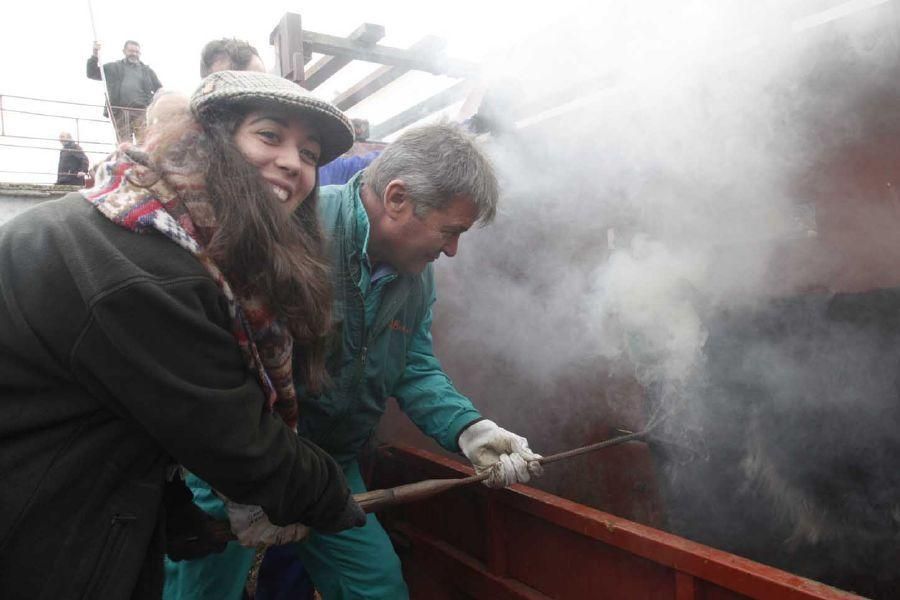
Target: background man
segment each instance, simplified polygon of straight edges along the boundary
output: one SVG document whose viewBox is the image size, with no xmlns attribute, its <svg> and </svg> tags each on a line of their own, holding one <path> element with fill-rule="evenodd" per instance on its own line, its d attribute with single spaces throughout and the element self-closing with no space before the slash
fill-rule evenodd
<svg viewBox="0 0 900 600">
<path fill-rule="evenodd" d="M 145 110 L 156 92 L 162 85 L 154 71 L 140 60 L 141 48 L 139 43 L 129 39 L 123 46 L 124 58 L 119 61 L 103 64 L 103 74 L 117 136 L 119 142 L 132 142 L 132 136 L 139 140 L 145 124 Z M 92 56 L 87 60 L 86 71 L 87 77 L 97 80 L 101 80 L 99 65 L 99 52 L 101 44 L 95 41 Z M 104 109 L 104 115 L 109 116 L 108 110 Z"/>
<path fill-rule="evenodd" d="M 245 41 L 232 38 L 224 38 L 208 42 L 202 50 L 200 70 L 201 78 L 205 78 L 211 73 L 227 70 L 266 72 L 265 66 L 254 47 Z M 146 110 L 146 121 L 150 126 L 157 122 L 171 117 L 188 108 L 188 97 L 178 91 L 166 88 L 161 88 L 156 91 L 151 102 Z"/>
<path fill-rule="evenodd" d="M 211 73 L 226 70 L 253 71 L 266 72 L 265 66 L 256 49 L 246 41 L 230 38 L 223 38 L 208 42 L 204 47 L 201 53 L 201 61 L 200 70 L 201 78 L 204 78 Z"/>
<path fill-rule="evenodd" d="M 59 136 L 59 140 L 62 145 L 62 149 L 60 153 L 57 172 L 57 185 L 76 185 L 80 186 L 84 184 L 84 178 L 89 168 L 89 161 L 79 144 L 74 141 L 70 133 L 66 132 L 61 132 Z"/>
</svg>

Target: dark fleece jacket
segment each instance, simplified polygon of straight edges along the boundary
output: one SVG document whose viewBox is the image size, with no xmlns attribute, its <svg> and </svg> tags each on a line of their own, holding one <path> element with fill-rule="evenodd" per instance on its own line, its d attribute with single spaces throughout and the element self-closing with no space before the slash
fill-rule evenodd
<svg viewBox="0 0 900 600">
<path fill-rule="evenodd" d="M 0 227 L 0 589 L 4 598 L 97 598 L 160 597 L 165 523 L 162 496 L 168 465 L 180 463 L 237 502 L 261 505 L 275 524 L 298 522 L 323 526 L 343 511 L 349 492 L 339 467 L 324 452 L 298 436 L 265 408 L 263 393 L 234 340 L 225 299 L 210 276 L 192 255 L 159 234 L 138 235 L 107 220 L 77 193 L 42 204 Z"/>
</svg>

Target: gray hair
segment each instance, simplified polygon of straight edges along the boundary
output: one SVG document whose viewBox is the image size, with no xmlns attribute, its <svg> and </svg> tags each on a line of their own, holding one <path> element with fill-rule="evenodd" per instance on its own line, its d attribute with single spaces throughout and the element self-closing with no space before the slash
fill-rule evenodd
<svg viewBox="0 0 900 600">
<path fill-rule="evenodd" d="M 470 196 L 477 210 L 477 221 L 483 224 L 490 223 L 495 216 L 499 193 L 499 188 L 492 164 L 476 143 L 475 138 L 456 125 L 448 123 L 437 123 L 410 129 L 387 147 L 364 172 L 364 181 L 381 199 L 389 182 L 398 179 L 404 182 L 417 216 L 423 216 L 433 210 L 440 210 L 457 196 Z"/>
</svg>

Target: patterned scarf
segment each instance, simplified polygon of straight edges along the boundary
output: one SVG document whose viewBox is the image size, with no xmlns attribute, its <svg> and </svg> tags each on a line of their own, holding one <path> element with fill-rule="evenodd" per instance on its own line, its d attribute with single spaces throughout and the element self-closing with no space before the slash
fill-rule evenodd
<svg viewBox="0 0 900 600">
<path fill-rule="evenodd" d="M 296 429 L 298 414 L 297 397 L 292 378 L 291 363 L 293 340 L 283 321 L 272 316 L 263 298 L 237 296 L 222 272 L 205 250 L 217 226 L 214 212 L 207 195 L 203 176 L 189 164 L 190 149 L 196 142 L 199 132 L 190 131 L 179 141 L 178 166 L 166 164 L 168 174 L 164 177 L 140 163 L 141 151 L 124 145 L 97 169 L 96 182 L 92 189 L 81 191 L 85 198 L 107 218 L 126 229 L 139 233 L 159 232 L 195 256 L 214 280 L 226 298 L 232 321 L 232 332 L 246 360 L 249 369 L 256 374 L 265 393 L 268 409 L 275 410 L 290 427 Z M 134 182 L 154 182 L 145 186 Z"/>
</svg>

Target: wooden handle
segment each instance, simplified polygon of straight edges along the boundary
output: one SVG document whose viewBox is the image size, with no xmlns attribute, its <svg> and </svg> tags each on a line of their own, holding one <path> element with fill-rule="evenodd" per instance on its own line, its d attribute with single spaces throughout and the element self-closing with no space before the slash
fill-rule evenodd
<svg viewBox="0 0 900 600">
<path fill-rule="evenodd" d="M 485 480 L 489 474 L 484 473 L 464 478 L 452 479 L 437 479 L 427 480 L 386 489 L 375 490 L 357 494 L 353 496 L 366 513 L 376 512 L 384 507 L 421 500 L 454 488 L 465 486 Z"/>
</svg>

